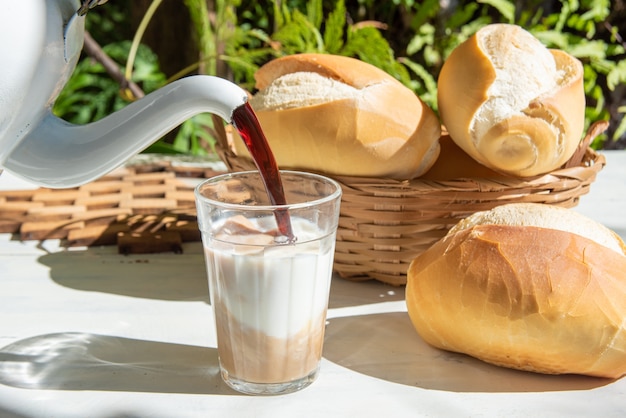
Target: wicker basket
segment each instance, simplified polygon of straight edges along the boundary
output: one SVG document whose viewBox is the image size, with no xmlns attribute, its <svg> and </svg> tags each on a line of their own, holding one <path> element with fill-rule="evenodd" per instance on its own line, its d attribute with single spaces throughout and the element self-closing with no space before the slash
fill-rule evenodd
<svg viewBox="0 0 626 418">
<path fill-rule="evenodd" d="M 504 177 L 497 179 L 465 178 L 446 181 L 408 180 L 338 176 L 330 176 L 342 185 L 343 193 L 337 238 L 334 269 L 343 278 L 358 281 L 374 279 L 388 284 L 400 286 L 406 284 L 406 272 L 411 261 L 447 233 L 450 228 L 460 220 L 473 213 L 507 203 L 518 202 L 544 203 L 567 207 L 576 206 L 581 195 L 588 193 L 590 185 L 605 164 L 605 158 L 588 147 L 589 141 L 607 128 L 605 123 L 596 123 L 589 131 L 579 150 L 563 168 L 542 176 L 524 179 Z M 230 171 L 240 171 L 254 169 L 253 161 L 235 156 L 230 145 L 231 136 L 228 127 L 219 136 L 216 150 Z"/>
</svg>

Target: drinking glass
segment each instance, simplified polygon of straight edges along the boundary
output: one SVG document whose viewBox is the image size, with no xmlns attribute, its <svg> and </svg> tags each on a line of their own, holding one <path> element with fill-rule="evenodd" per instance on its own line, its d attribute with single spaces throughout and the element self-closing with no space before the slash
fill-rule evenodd
<svg viewBox="0 0 626 418">
<path fill-rule="evenodd" d="M 200 184 L 195 191 L 199 225 L 202 237 L 208 274 L 210 298 L 215 320 L 220 369 L 223 380 L 236 391 L 251 394 L 283 394 L 303 389 L 317 378 L 321 358 L 342 188 L 334 180 L 315 174 L 291 171 L 280 171 L 287 205 L 271 205 L 263 180 L 258 172 L 250 171 L 219 175 Z"/>
</svg>

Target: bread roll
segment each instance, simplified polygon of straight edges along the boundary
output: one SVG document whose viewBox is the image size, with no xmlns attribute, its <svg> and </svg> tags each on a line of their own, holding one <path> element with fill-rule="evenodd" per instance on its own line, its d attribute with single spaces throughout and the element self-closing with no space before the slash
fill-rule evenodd
<svg viewBox="0 0 626 418">
<path fill-rule="evenodd" d="M 467 354 L 489 363 L 511 368 L 549 374 L 580 374 L 612 378 L 618 378 L 626 373 L 626 248 L 623 241 L 609 229 L 571 210 L 547 205 L 530 203 L 505 205 L 486 212 L 480 212 L 459 223 L 441 240 L 414 259 L 408 270 L 406 293 L 407 308 L 413 325 L 425 341 L 438 348 Z"/>
<path fill-rule="evenodd" d="M 439 157 L 428 171 L 419 178 L 425 180 L 445 181 L 448 180 L 470 178 L 475 179 L 479 178 L 492 180 L 506 178 L 510 179 L 510 177 L 494 171 L 477 162 L 466 153 L 451 139 L 449 135 L 445 134 L 439 139 L 440 149 Z"/>
<path fill-rule="evenodd" d="M 431 167 L 439 153 L 440 122 L 434 112 L 410 90 L 384 71 L 357 59 L 325 54 L 299 54 L 276 59 L 261 67 L 255 75 L 258 92 L 250 101 L 280 167 L 317 171 L 331 175 L 382 177 L 409 179 L 419 176 Z M 250 157 L 241 138 L 235 138 L 235 150 L 238 156 Z"/>
<path fill-rule="evenodd" d="M 516 25 L 504 24 L 493 24 L 484 27 L 454 50 L 444 63 L 438 81 L 438 104 L 441 119 L 454 141 L 472 157 L 489 168 L 512 175 L 524 177 L 544 174 L 560 167 L 572 156 L 583 134 L 585 115 L 585 101 L 582 64 L 569 54 L 558 50 L 549 50 L 528 32 Z"/>
</svg>

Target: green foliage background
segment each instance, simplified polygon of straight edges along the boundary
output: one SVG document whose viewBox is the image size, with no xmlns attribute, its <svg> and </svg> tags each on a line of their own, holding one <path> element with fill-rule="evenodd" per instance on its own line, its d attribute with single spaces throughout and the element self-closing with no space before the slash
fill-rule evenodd
<svg viewBox="0 0 626 418">
<path fill-rule="evenodd" d="M 618 2 L 606 0 L 517 0 L 452 1 L 444 8 L 438 0 L 398 0 L 379 2 L 373 0 L 285 1 L 215 0 L 209 4 L 206 0 L 185 0 L 180 4 L 187 8 L 198 51 L 198 63 L 183 69 L 174 78 L 197 72 L 225 77 L 254 92 L 254 72 L 266 62 L 276 57 L 303 52 L 328 53 L 356 57 L 377 66 L 391 74 L 412 90 L 436 111 L 437 77 L 443 62 L 455 47 L 485 25 L 497 22 L 518 24 L 531 32 L 548 47 L 565 50 L 582 61 L 585 69 L 584 82 L 587 99 L 586 126 L 597 120 L 610 120 L 610 130 L 591 145 L 595 148 L 626 148 L 626 99 L 622 88 L 626 81 L 626 52 L 619 25 L 624 19 L 612 11 Z M 101 65 L 86 57 L 80 64 L 54 107 L 58 115 L 76 123 L 88 123 L 126 105 L 118 93 L 119 86 L 108 77 Z M 104 50 L 123 67 L 126 63 L 131 36 L 117 29 L 128 26 L 130 2 L 110 0 L 106 5 L 97 8 L 88 15 L 88 30 L 104 46 Z M 173 152 L 199 155 L 211 152 L 212 134 L 212 119 L 206 115 L 199 115 L 182 124 L 174 138 L 160 140 L 148 151 Z M 142 45 L 133 64 L 133 81 L 149 92 L 171 81 L 159 70 L 159 56 Z"/>
</svg>

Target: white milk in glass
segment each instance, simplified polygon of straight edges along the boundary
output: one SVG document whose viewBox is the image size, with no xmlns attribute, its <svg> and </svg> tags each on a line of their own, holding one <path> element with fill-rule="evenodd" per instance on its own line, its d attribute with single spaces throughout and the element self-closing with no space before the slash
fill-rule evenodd
<svg viewBox="0 0 626 418">
<path fill-rule="evenodd" d="M 297 239 L 294 244 L 276 245 L 274 232 L 263 232 L 276 225 L 273 217 L 249 220 L 240 216 L 235 220 L 227 220 L 219 231 L 205 244 L 211 299 L 216 317 L 218 349 L 222 373 L 226 373 L 229 379 L 260 383 L 282 383 L 317 373 L 322 348 L 335 242 L 335 233 L 319 239 L 316 225 L 300 218 L 292 217 L 292 228 Z"/>
</svg>

